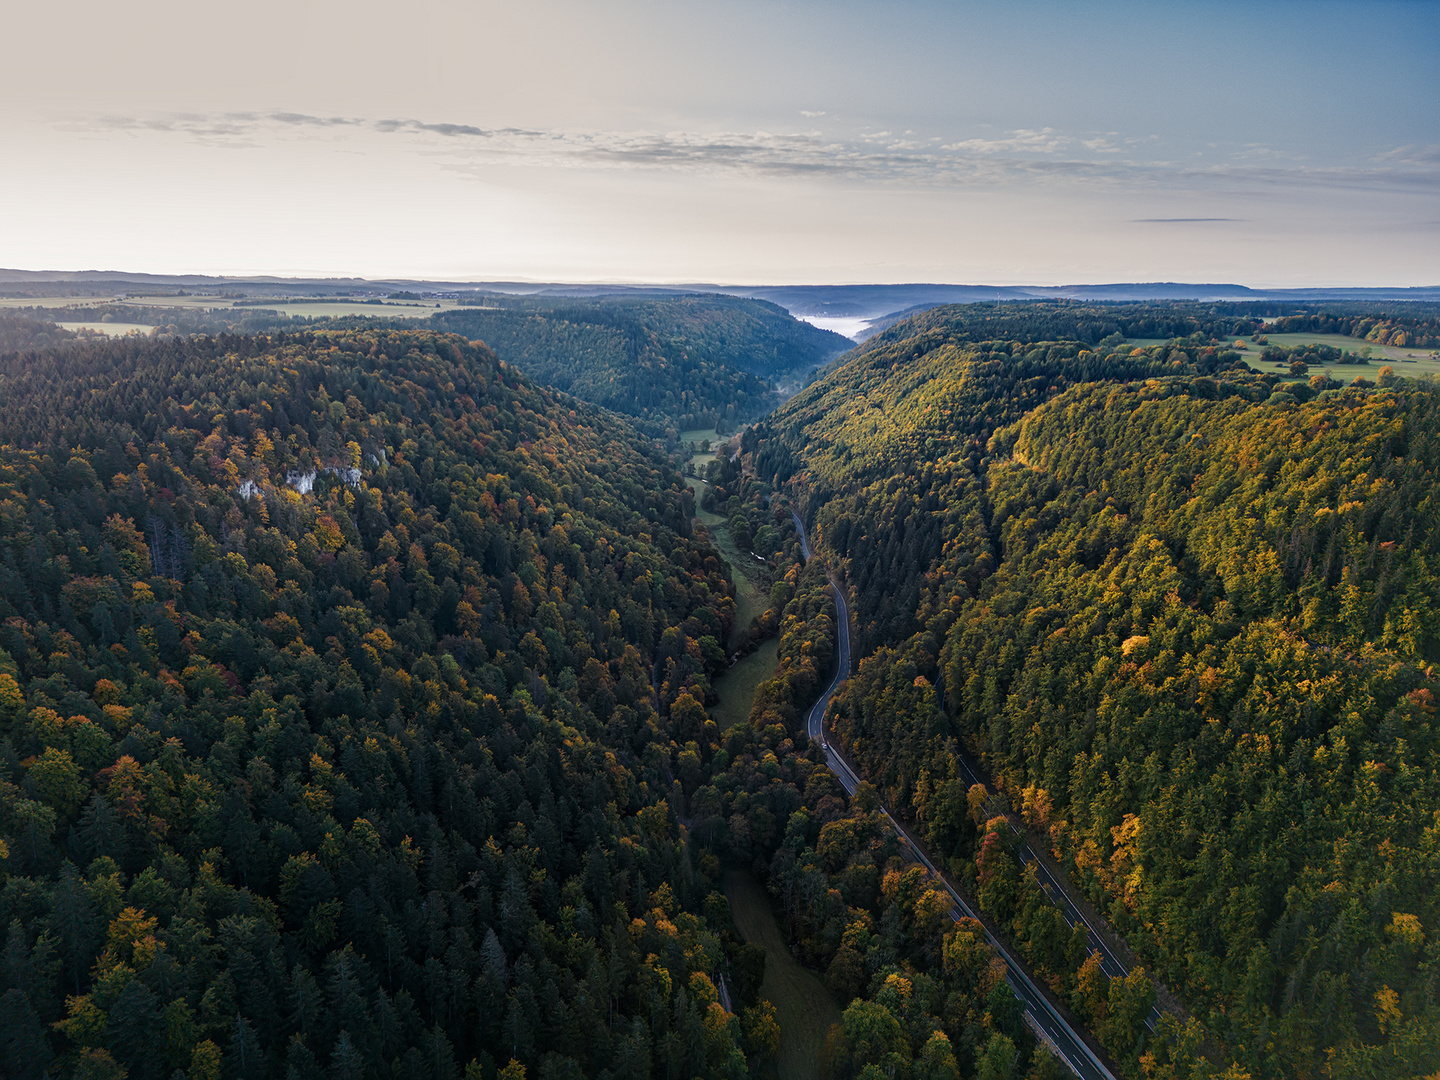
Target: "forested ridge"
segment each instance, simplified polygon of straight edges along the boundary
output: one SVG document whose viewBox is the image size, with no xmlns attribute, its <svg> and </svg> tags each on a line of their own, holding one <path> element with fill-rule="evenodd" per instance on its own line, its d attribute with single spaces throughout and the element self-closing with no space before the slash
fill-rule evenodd
<svg viewBox="0 0 1440 1080">
<path fill-rule="evenodd" d="M 1134 1076 L 1190 1076 L 1203 1027 L 1220 1037 L 1226 1057 L 1254 1076 L 1423 1076 L 1440 1069 L 1440 907 L 1440 816 L 1432 673 L 1440 636 L 1433 605 L 1439 549 L 1433 479 L 1440 448 L 1440 403 L 1429 384 L 1388 378 L 1389 389 L 1337 389 L 1321 375 L 1282 393 L 1280 377 L 1246 372 L 1221 336 L 1198 327 L 1164 345 L 1136 349 L 1079 340 L 1089 322 L 1038 308 L 1030 325 L 1014 313 L 1007 340 L 974 338 L 989 316 L 933 311 L 880 336 L 746 436 L 754 469 L 812 506 L 819 539 L 853 586 L 863 661 L 833 709 L 836 732 L 891 805 L 907 811 L 1033 963 Z M 1190 1005 L 1200 1025 L 1145 1032 L 1115 993 L 1016 859 L 992 795 L 958 780 L 955 757 L 973 754 L 1142 957 Z"/>
<path fill-rule="evenodd" d="M 1390 304 L 1371 302 L 1319 303 L 1268 301 L 1163 302 L 1145 301 L 1107 302 L 1061 300 L 940 305 L 890 325 L 864 342 L 860 350 L 883 349 L 901 341 L 931 347 L 941 342 L 972 342 L 985 340 L 1072 341 L 1096 347 L 1108 338 L 1163 339 L 1188 338 L 1198 334 L 1216 342 L 1268 332 L 1282 333 L 1313 332 L 1353 337 L 1360 343 L 1427 348 L 1440 346 L 1440 304 L 1413 302 Z"/>
<path fill-rule="evenodd" d="M 1035 342 L 1073 341 L 1091 347 L 1108 338 L 1182 338 L 1197 334 L 1220 340 L 1253 333 L 1263 327 L 1263 312 L 1233 304 L 1158 303 L 1148 302 L 1101 303 L 1081 301 L 1030 301 L 940 305 L 898 322 L 863 342 L 858 351 L 886 350 L 903 341 L 910 350 L 932 348 L 942 343 L 969 343 L 995 340 Z"/>
<path fill-rule="evenodd" d="M 60 306 L 30 307 L 0 312 L 0 352 L 32 348 L 44 348 L 52 343 L 76 337 L 76 332 L 50 325 L 55 322 L 114 323 L 153 326 L 157 335 L 186 335 L 232 333 L 258 333 L 303 328 L 313 321 L 303 316 L 286 316 L 275 310 L 260 307 L 196 306 L 184 307 L 147 304 L 133 301 Z"/>
<path fill-rule="evenodd" d="M 689 538 L 689 496 L 676 474 L 621 423 L 540 389 L 459 337 L 374 330 L 370 333 L 99 343 L 0 359 L 0 510 L 4 524 L 3 736 L 3 1050 L 7 1075 L 160 1076 L 416 1076 L 494 1075 L 512 1059 L 544 1076 L 649 1075 L 652 1059 L 690 1075 L 744 1075 L 741 1026 L 714 1003 L 725 945 L 701 907 L 707 888 L 688 863 L 659 756 L 675 714 L 698 709 L 733 607 L 713 551 Z"/>
<path fill-rule="evenodd" d="M 762 301 L 711 295 L 637 299 L 621 297 L 587 299 L 487 297 L 484 306 L 441 312 L 428 321 L 437 328 L 485 341 L 497 354 L 535 378 L 591 402 L 637 417 L 649 430 L 673 432 L 718 426 L 730 430 L 771 410 L 780 400 L 779 385 L 801 381 L 807 372 L 828 362 L 850 345 L 846 339 L 794 319 L 778 306 Z"/>
<path fill-rule="evenodd" d="M 802 567 L 786 509 L 734 474 L 738 516 L 774 533 L 772 608 L 760 623 L 782 629 L 782 672 L 749 723 L 722 732 L 705 712 L 735 612 L 728 573 L 691 520 L 690 494 L 666 459 L 622 419 L 543 388 L 460 336 L 377 328 L 253 336 L 82 339 L 0 358 L 0 923 L 0 1068 L 8 1077 L 472 1080 L 762 1076 L 780 1037 L 773 1007 L 759 996 L 765 953 L 738 940 L 718 884 L 738 864 L 766 877 L 804 951 L 848 1007 L 823 1052 L 829 1076 L 1052 1077 L 977 925 L 955 926 L 876 816 L 871 794 L 851 802 L 793 720 L 831 660 L 833 612 L 818 570 Z"/>
</svg>

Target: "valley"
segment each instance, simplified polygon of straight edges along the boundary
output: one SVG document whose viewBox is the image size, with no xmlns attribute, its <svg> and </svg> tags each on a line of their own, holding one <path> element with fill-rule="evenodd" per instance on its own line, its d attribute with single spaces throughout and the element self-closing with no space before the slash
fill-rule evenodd
<svg viewBox="0 0 1440 1080">
<path fill-rule="evenodd" d="M 1440 109 L 1440 3 L 1121 4 L 498 2 L 378 8 L 75 2 L 14 5 L 0 89 L 0 975 L 0 1080 L 1440 1080 Z"/>
<path fill-rule="evenodd" d="M 274 1076 L 347 1060 L 455 1060 L 484 1080 L 521 1064 L 545 1078 L 613 1074 L 632 1058 L 702 1077 L 899 1075 L 1164 1080 L 1231 1074 L 1300 1077 L 1331 1067 L 1401 1076 L 1439 1054 L 1429 984 L 1437 873 L 1428 856 L 1437 757 L 1432 715 L 1435 405 L 1422 371 L 1344 387 L 1291 373 L 1330 338 L 1296 321 L 1428 341 L 1430 313 L 1283 312 L 1268 336 L 1286 370 L 1257 370 L 1231 345 L 1263 325 L 1246 307 L 1068 303 L 935 307 L 881 330 L 788 400 L 731 427 L 746 368 L 723 353 L 672 373 L 666 351 L 599 353 L 602 371 L 674 376 L 674 399 L 582 401 L 465 335 L 382 318 L 114 337 L 79 335 L 26 311 L 0 315 L 0 575 L 5 873 L 0 912 L 11 927 L 0 1045 L 67 1075 L 120 1067 L 136 1080 L 252 1057 Z M 626 324 L 653 345 L 663 324 L 731 328 L 772 314 L 685 299 L 620 308 L 566 299 L 505 308 L 518 350 L 558 318 L 579 348 Z M 295 1011 L 323 983 L 349 1013 Z M 174 1033 L 159 1056 L 140 1037 L 164 1017 Z M 704 415 L 687 404 L 692 390 L 723 406 Z"/>
<path fill-rule="evenodd" d="M 727 873 L 724 890 L 737 928 L 745 940 L 765 949 L 766 969 L 760 991 L 775 1004 L 780 1030 L 780 1044 L 773 1066 L 776 1077 L 810 1080 L 821 1077 L 826 1040 L 832 1026 L 840 1021 L 840 1009 L 818 976 L 795 961 L 772 912 L 770 896 L 752 875 L 737 870 Z"/>
</svg>

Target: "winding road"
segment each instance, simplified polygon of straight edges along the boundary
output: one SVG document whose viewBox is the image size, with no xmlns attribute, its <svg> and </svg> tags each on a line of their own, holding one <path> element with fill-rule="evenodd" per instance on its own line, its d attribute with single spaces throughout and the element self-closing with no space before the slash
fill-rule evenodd
<svg viewBox="0 0 1440 1080">
<path fill-rule="evenodd" d="M 1112 1072 L 1034 983 L 1010 948 L 987 930 L 986 939 L 1006 963 L 1008 982 L 1024 1005 L 1027 1018 L 1058 1057 L 1082 1080 L 1117 1080 Z M 820 742 L 829 765 L 847 791 L 853 795 L 861 780 L 842 752 L 828 740 L 823 721 L 828 705 L 850 673 L 851 653 L 848 606 L 843 588 L 833 574 L 828 575 L 833 589 L 837 610 L 838 663 L 835 678 L 809 713 L 807 725 L 809 737 Z M 957 921 L 965 916 L 982 922 L 947 877 L 937 867 L 922 844 L 882 805 L 880 810 L 920 863 L 943 884 L 954 905 L 950 914 Z M 813 556 L 803 520 L 792 512 L 806 562 Z M 1101 957 L 1108 973 L 1113 963 L 1123 975 L 1125 967 L 1105 950 Z M 1047 895 L 1065 896 L 1046 872 L 1041 884 L 1048 882 Z M 1072 922 L 1068 901 L 1058 905 Z M 1038 875 L 1046 870 L 1031 854 Z M 967 780 L 974 782 L 973 774 L 966 768 Z M 1099 938 L 1092 931 L 1092 938 L 1099 945 Z M 1073 916 L 1083 919 L 1077 909 Z"/>
</svg>

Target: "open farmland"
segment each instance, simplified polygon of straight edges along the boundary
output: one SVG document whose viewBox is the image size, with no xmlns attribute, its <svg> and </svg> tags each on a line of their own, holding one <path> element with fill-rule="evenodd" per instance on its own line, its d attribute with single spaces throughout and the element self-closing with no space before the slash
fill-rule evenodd
<svg viewBox="0 0 1440 1080">
<path fill-rule="evenodd" d="M 65 330 L 78 331 L 86 330 L 98 332 L 112 337 L 123 336 L 133 333 L 149 334 L 156 328 L 152 325 L 137 323 L 113 322 L 76 322 L 64 321 L 55 324 Z"/>
<path fill-rule="evenodd" d="M 1269 344 L 1293 349 L 1305 345 L 1325 345 L 1353 353 L 1364 353 L 1367 349 L 1370 363 L 1363 365 L 1330 365 L 1324 368 L 1335 378 L 1348 383 L 1359 377 L 1375 381 L 1380 368 L 1388 364 L 1393 367 L 1397 375 L 1412 377 L 1423 375 L 1440 376 L 1440 357 L 1430 350 L 1384 346 L 1337 334 L 1290 333 L 1265 335 Z M 1247 341 L 1247 348 L 1241 355 L 1252 370 L 1266 372 L 1280 370 L 1273 364 L 1262 363 L 1259 358 L 1263 346 Z"/>
</svg>

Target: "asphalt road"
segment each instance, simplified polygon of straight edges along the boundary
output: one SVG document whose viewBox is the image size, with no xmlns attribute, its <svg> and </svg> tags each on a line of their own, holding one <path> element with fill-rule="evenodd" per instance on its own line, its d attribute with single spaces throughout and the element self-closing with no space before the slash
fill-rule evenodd
<svg viewBox="0 0 1440 1080">
<path fill-rule="evenodd" d="M 986 932 L 987 941 L 1006 962 L 1008 983 L 1023 1003 L 1029 1020 L 1042 1032 L 1059 1058 L 1082 1080 L 1116 1080 L 1114 1075 L 1039 990 L 1005 944 Z M 809 713 L 807 724 L 809 737 L 820 742 L 831 768 L 848 792 L 854 794 L 860 778 L 842 753 L 830 743 L 823 727 L 824 715 L 833 696 L 849 676 L 851 661 L 848 603 L 838 581 L 830 575 L 837 609 L 838 664 L 835 678 Z M 980 921 L 958 891 L 934 863 L 926 850 L 883 805 L 880 810 L 912 851 L 917 860 L 941 882 L 954 903 L 951 914 L 956 921 L 965 916 Z M 812 555 L 803 521 L 792 512 L 806 562 Z M 1122 974 L 1125 968 L 1118 961 L 1102 952 L 1102 964 L 1114 963 Z M 1065 896 L 1051 879 L 1047 895 Z M 1046 871 L 1037 861 L 1037 874 Z M 1068 899 L 1061 907 L 1063 913 L 1069 905 Z M 967 768 L 967 779 L 974 781 Z M 1042 885 L 1050 878 L 1047 872 Z M 1077 910 L 1074 916 L 1084 919 Z"/>
<path fill-rule="evenodd" d="M 1037 857 L 1019 829 L 1007 816 L 1007 823 L 1012 833 L 1019 841 L 1017 852 L 1022 865 L 1033 868 L 1042 889 L 1052 904 L 1060 910 L 1070 927 L 1083 924 L 1089 932 L 1088 941 L 1091 953 L 1099 953 L 1102 969 L 1110 978 L 1124 978 L 1131 971 L 1113 952 L 1091 922 L 1075 904 L 1046 867 Z M 956 762 L 967 784 L 973 785 L 981 781 L 962 757 Z M 1158 1007 L 1153 1007 L 1146 1019 L 1147 1026 L 1154 1032 L 1161 1014 Z"/>
</svg>

